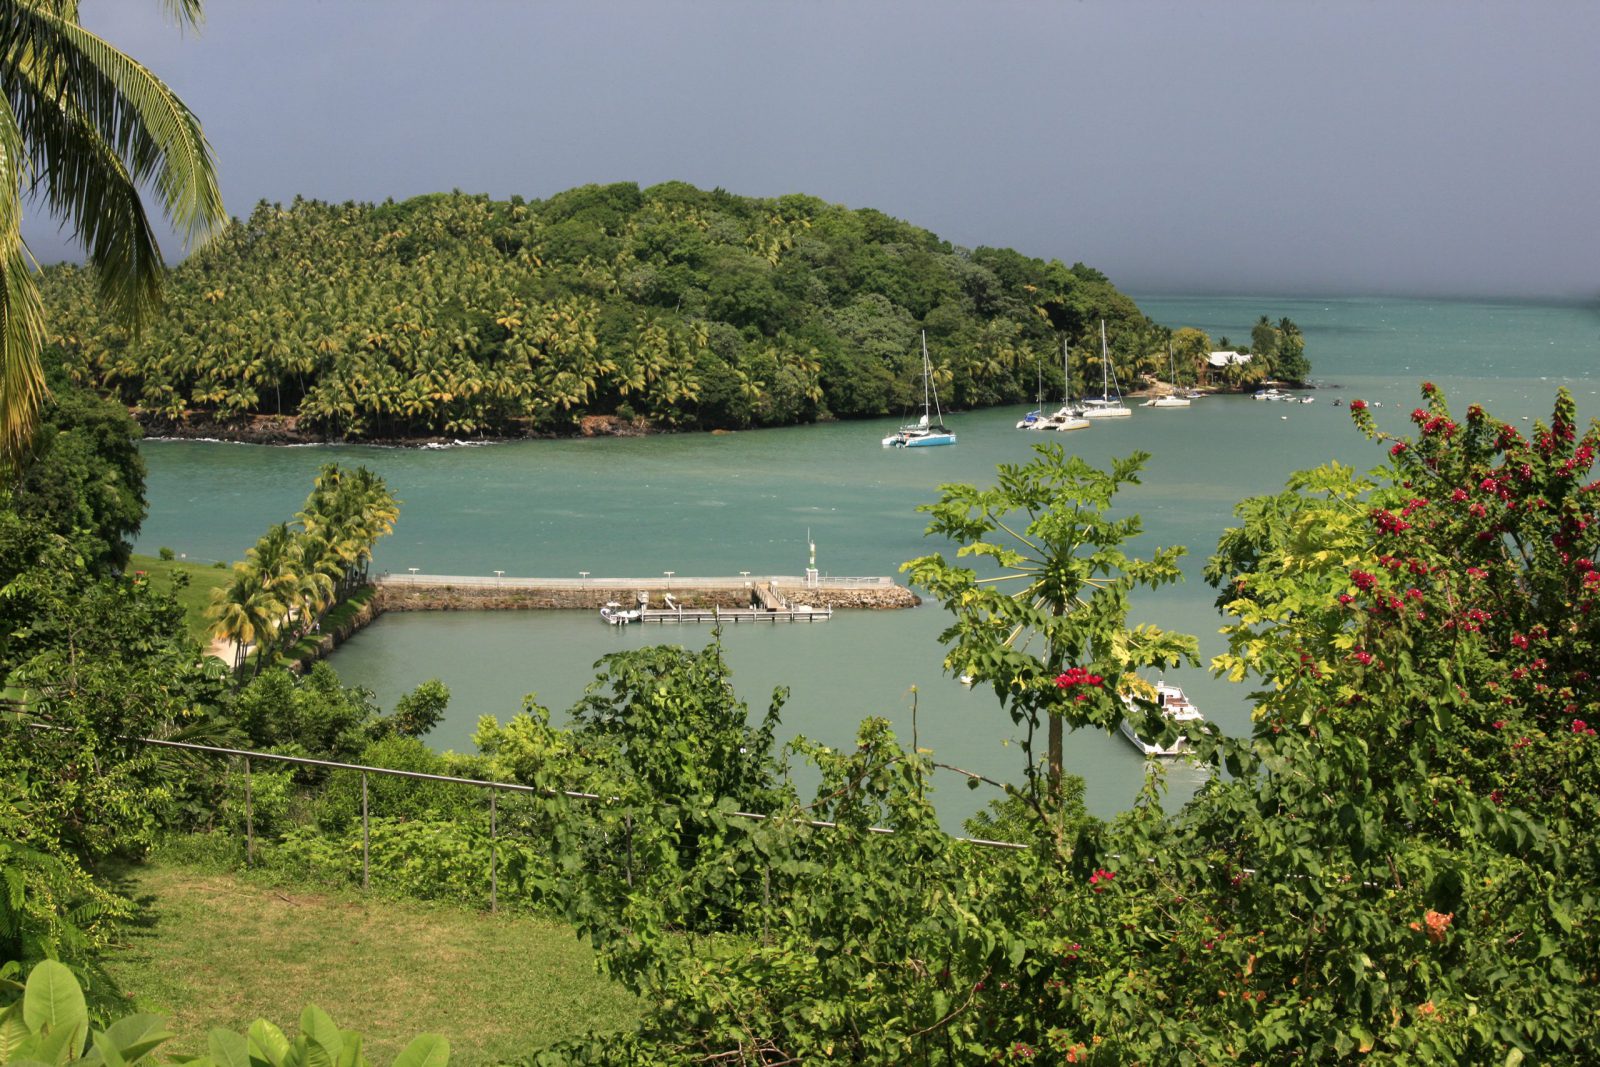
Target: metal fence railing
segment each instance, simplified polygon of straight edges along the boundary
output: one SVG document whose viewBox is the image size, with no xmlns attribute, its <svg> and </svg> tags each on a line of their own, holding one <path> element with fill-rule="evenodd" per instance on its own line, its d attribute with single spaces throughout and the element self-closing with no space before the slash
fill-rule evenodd
<svg viewBox="0 0 1600 1067">
<path fill-rule="evenodd" d="M 251 762 L 258 761 L 357 772 L 361 775 L 362 858 L 362 890 L 370 888 L 370 837 L 369 776 L 377 775 L 480 788 L 488 793 L 490 833 L 490 910 L 498 911 L 498 798 L 501 793 L 526 794 L 591 801 L 607 800 L 599 794 L 405 770 L 146 737 L 125 737 L 121 739 L 143 745 L 194 752 L 241 761 L 244 777 L 246 853 L 248 863 L 255 863 L 255 841 Z M 837 829 L 837 822 L 743 811 L 729 811 L 725 817 L 756 821 L 780 820 L 821 829 Z M 1027 851 L 1028 845 L 978 838 L 952 837 L 952 841 L 987 848 Z M 887 827 L 869 826 L 867 833 L 892 836 L 896 831 Z M 33 722 L 35 729 L 56 730 L 63 728 Z"/>
</svg>

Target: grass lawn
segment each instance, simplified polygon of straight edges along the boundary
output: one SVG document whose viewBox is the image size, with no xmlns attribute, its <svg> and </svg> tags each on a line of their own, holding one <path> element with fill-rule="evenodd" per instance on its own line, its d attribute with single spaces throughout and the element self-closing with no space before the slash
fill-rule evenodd
<svg viewBox="0 0 1600 1067">
<path fill-rule="evenodd" d="M 145 571 L 155 589 L 164 590 L 170 587 L 175 574 L 181 573 L 189 575 L 189 585 L 178 592 L 178 600 L 185 610 L 187 628 L 192 637 L 204 648 L 210 644 L 210 623 L 203 614 L 211 602 L 211 589 L 226 585 L 232 576 L 231 569 L 219 569 L 207 564 L 192 563 L 180 560 L 164 561 L 156 557 L 134 554 L 129 565 L 129 572 Z"/>
<path fill-rule="evenodd" d="M 166 863 L 148 863 L 126 869 L 120 889 L 139 900 L 143 922 L 125 927 L 120 945 L 102 956 L 106 971 L 130 997 L 131 1008 L 168 1015 L 177 1038 L 165 1048 L 174 1053 L 204 1054 L 210 1027 L 244 1030 L 255 1018 L 266 1017 L 294 1036 L 301 1008 L 309 1001 L 328 1011 L 341 1028 L 362 1032 L 372 1062 L 387 1063 L 419 1032 L 441 1033 L 450 1041 L 452 1065 L 463 1067 L 522 1057 L 539 1044 L 588 1032 L 629 1028 L 638 1014 L 633 995 L 595 973 L 590 950 L 564 925 L 525 916 L 491 915 L 453 908 L 434 908 L 347 893 L 310 892 L 260 885 L 234 876 Z"/>
</svg>

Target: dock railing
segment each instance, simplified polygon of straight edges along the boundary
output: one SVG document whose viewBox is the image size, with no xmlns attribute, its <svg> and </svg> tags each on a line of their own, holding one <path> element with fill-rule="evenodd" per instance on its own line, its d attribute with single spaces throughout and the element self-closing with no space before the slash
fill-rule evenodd
<svg viewBox="0 0 1600 1067">
<path fill-rule="evenodd" d="M 821 576 L 811 583 L 805 576 L 759 575 L 688 577 L 616 577 L 594 576 L 571 578 L 459 575 L 441 575 L 382 572 L 375 578 L 376 584 L 400 587 L 413 586 L 452 586 L 478 588 L 505 588 L 539 590 L 625 589 L 670 591 L 712 588 L 746 588 L 754 584 L 774 583 L 781 586 L 828 588 L 891 587 L 896 584 L 891 576 Z"/>
<path fill-rule="evenodd" d="M 120 737 L 122 741 L 147 746 L 187 751 L 241 762 L 243 771 L 247 863 L 254 864 L 256 850 L 251 772 L 252 762 L 275 763 L 360 773 L 361 787 L 362 863 L 361 887 L 364 892 L 370 887 L 370 829 L 369 776 L 377 775 L 477 788 L 487 792 L 490 838 L 489 894 L 491 912 L 498 911 L 498 797 L 502 793 L 555 797 L 584 801 L 617 800 L 593 793 L 422 772 L 147 737 Z M 723 817 L 753 821 L 781 821 L 825 830 L 838 829 L 837 822 L 786 815 L 728 810 Z M 953 841 L 985 848 L 1025 851 L 1030 847 L 1012 842 L 953 836 Z M 870 825 L 865 832 L 878 835 L 894 835 L 895 829 Z M 65 732 L 65 728 L 43 723 L 27 723 L 33 729 Z"/>
</svg>

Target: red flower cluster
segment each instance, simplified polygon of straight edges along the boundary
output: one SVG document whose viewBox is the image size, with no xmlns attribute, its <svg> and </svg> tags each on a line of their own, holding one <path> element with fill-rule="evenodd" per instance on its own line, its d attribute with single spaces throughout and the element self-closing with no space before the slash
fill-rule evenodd
<svg viewBox="0 0 1600 1067">
<path fill-rule="evenodd" d="M 1095 893 L 1101 893 L 1115 877 L 1115 873 L 1104 869 L 1096 869 L 1089 878 L 1089 884 Z"/>
<path fill-rule="evenodd" d="M 1349 410 L 1353 413 L 1358 413 L 1366 410 L 1367 404 L 1364 400 L 1358 399 L 1353 399 L 1349 405 Z"/>
<path fill-rule="evenodd" d="M 1580 719 L 1574 719 L 1571 724 L 1571 729 L 1574 734 L 1594 736 L 1597 731 L 1593 728 L 1588 726 L 1584 720 Z"/>
<path fill-rule="evenodd" d="M 1385 509 L 1379 509 L 1373 513 L 1373 518 L 1379 530 L 1385 533 L 1396 534 L 1411 528 L 1411 524 L 1400 517 Z"/>
<path fill-rule="evenodd" d="M 1088 672 L 1084 667 L 1074 667 L 1056 677 L 1055 683 L 1058 688 L 1066 689 L 1083 685 L 1095 687 L 1101 686 L 1103 681 L 1102 676 Z"/>
<path fill-rule="evenodd" d="M 1357 570 L 1351 572 L 1350 577 L 1353 583 L 1360 589 L 1364 591 L 1370 590 L 1376 585 L 1376 578 L 1373 574 L 1363 571 Z"/>
</svg>

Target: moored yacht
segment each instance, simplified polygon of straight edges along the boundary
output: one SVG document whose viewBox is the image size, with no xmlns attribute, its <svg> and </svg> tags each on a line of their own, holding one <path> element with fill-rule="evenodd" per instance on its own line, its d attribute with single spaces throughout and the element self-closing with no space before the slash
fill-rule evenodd
<svg viewBox="0 0 1600 1067">
<path fill-rule="evenodd" d="M 1148 687 L 1153 694 L 1141 696 L 1146 703 L 1154 703 L 1164 717 L 1181 725 L 1204 721 L 1204 717 L 1187 697 L 1182 688 L 1163 679 Z M 1179 735 L 1170 746 L 1165 747 L 1141 739 L 1128 718 L 1124 717 L 1120 725 L 1122 734 L 1147 757 L 1173 757 L 1186 754 L 1189 748 L 1188 738 Z M 1141 710 L 1132 692 L 1124 691 L 1120 696 L 1131 714 L 1139 714 Z M 1143 689 L 1148 684 L 1141 681 L 1137 684 Z"/>
<path fill-rule="evenodd" d="M 1081 414 L 1084 419 L 1118 418 L 1131 416 L 1131 409 L 1123 402 L 1110 366 L 1103 319 L 1101 324 L 1103 389 L 1101 398 L 1088 398 L 1084 402 Z"/>
</svg>

